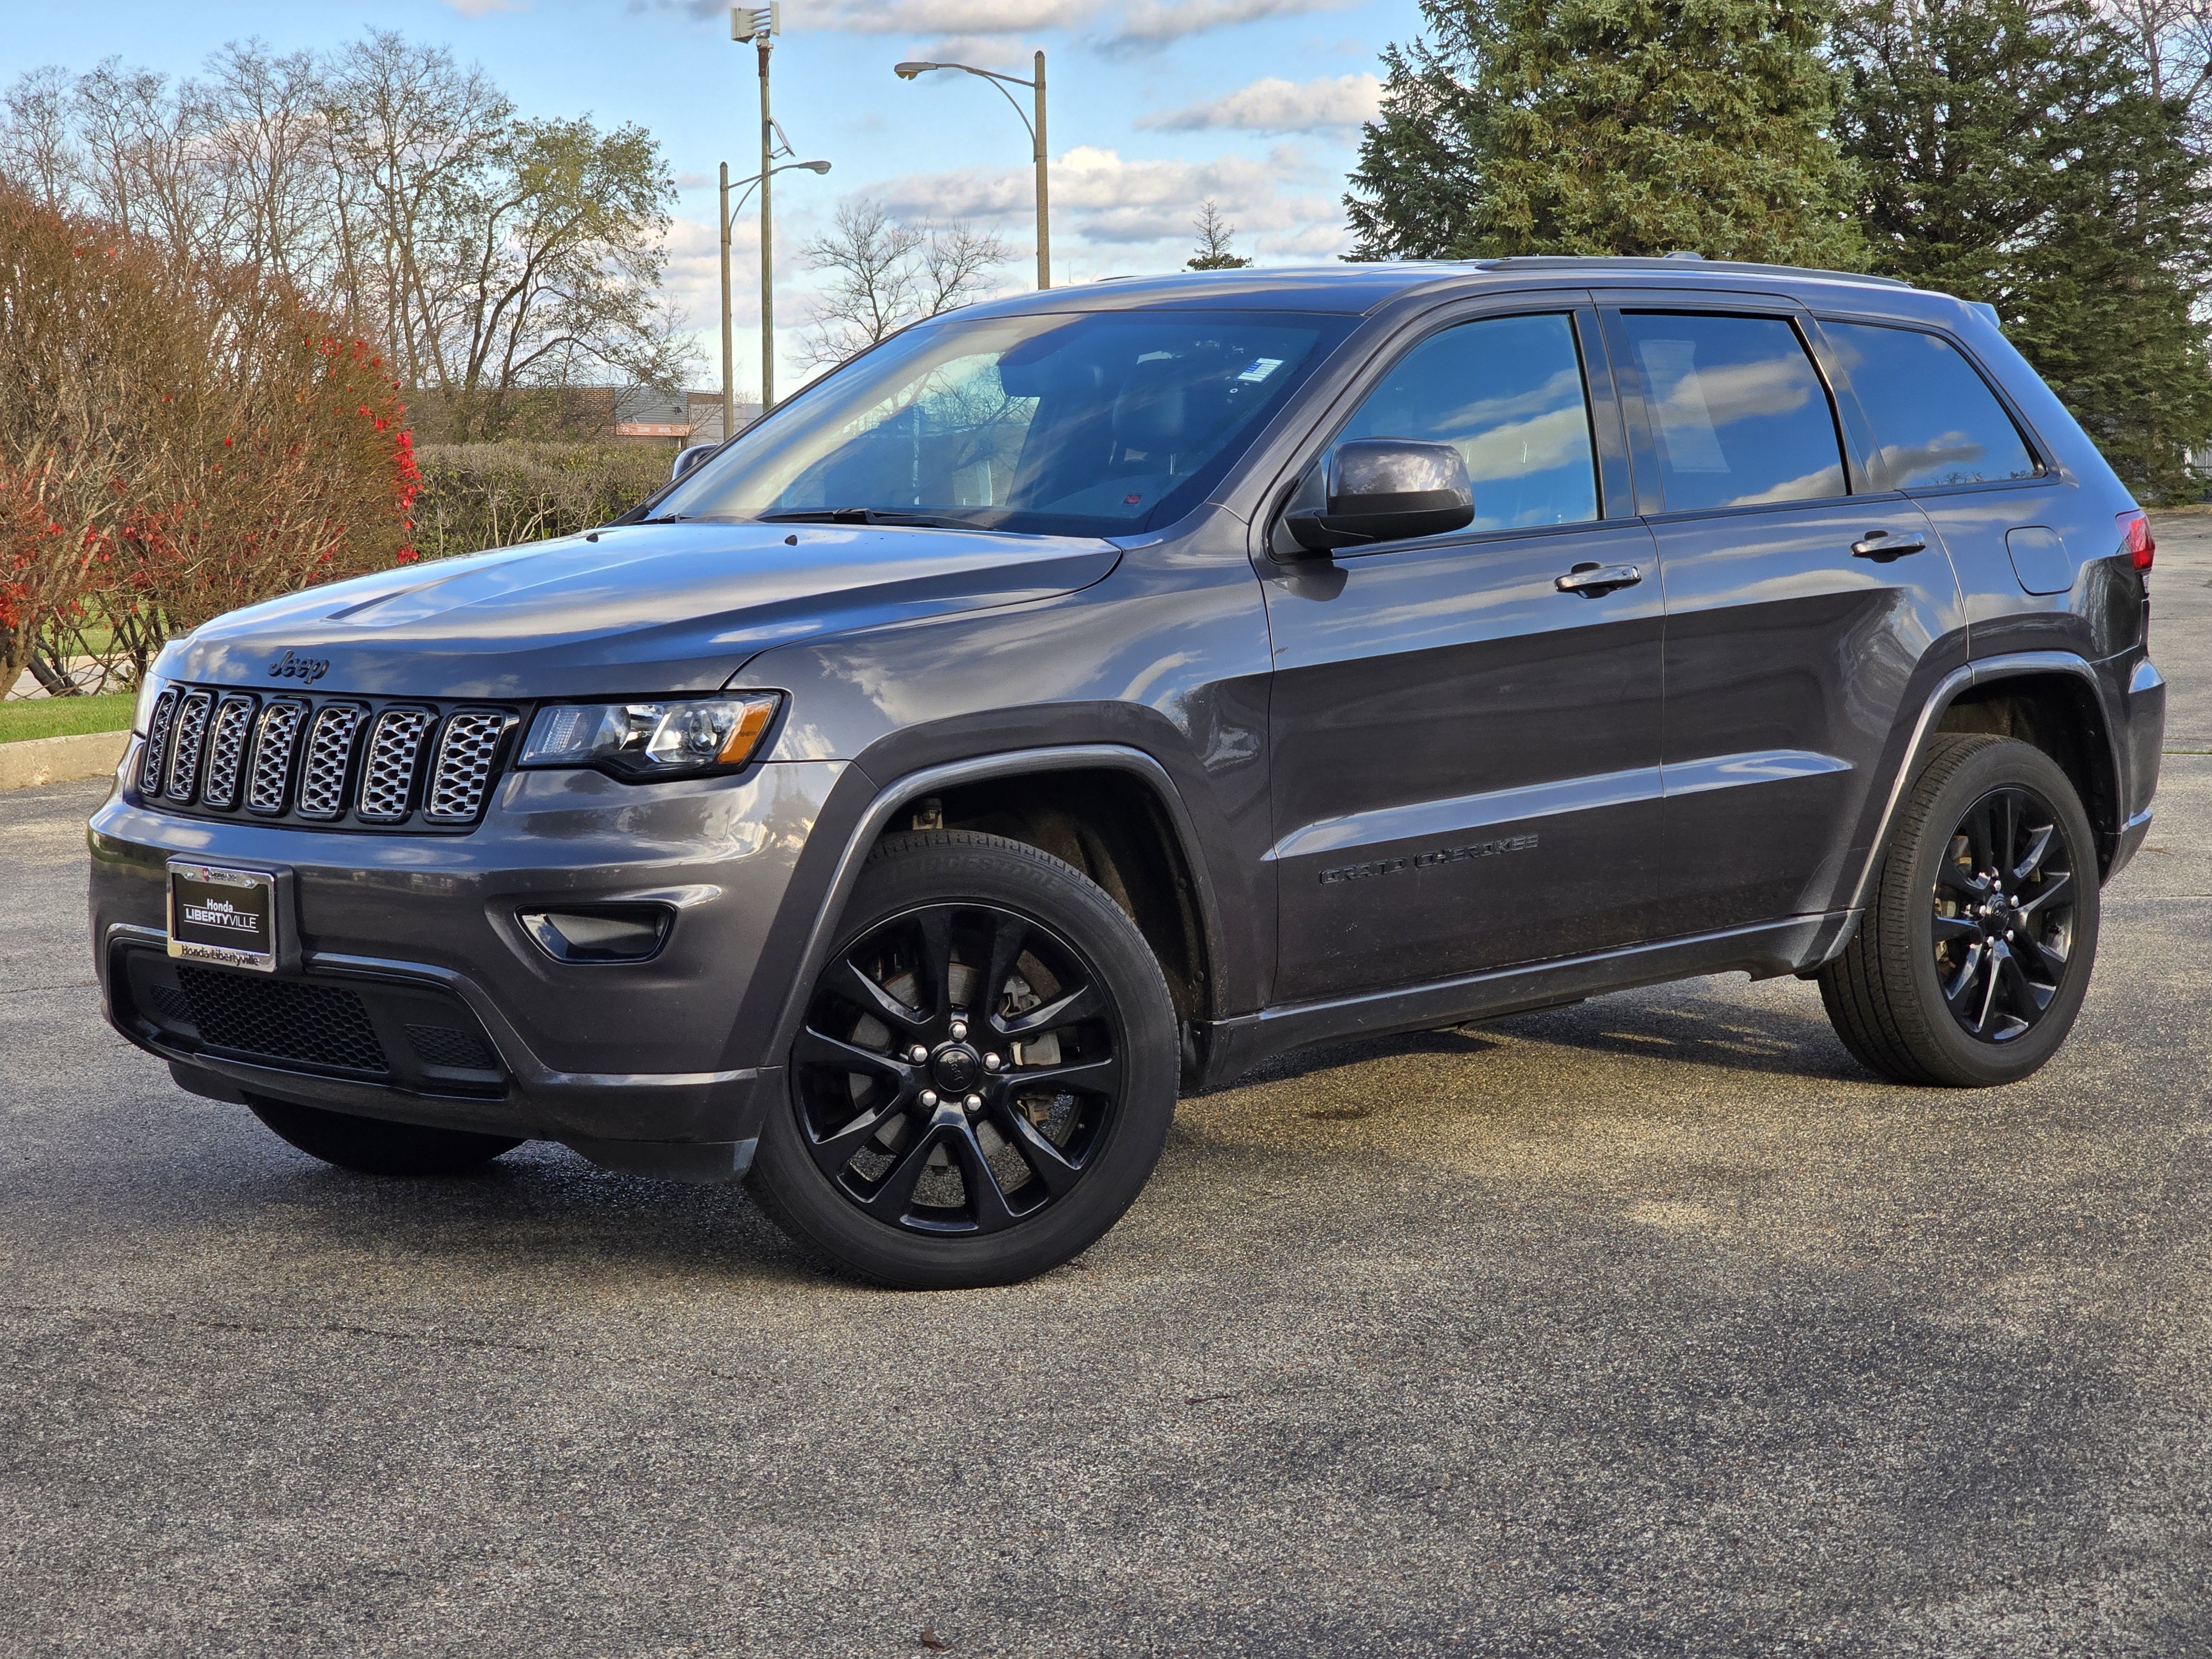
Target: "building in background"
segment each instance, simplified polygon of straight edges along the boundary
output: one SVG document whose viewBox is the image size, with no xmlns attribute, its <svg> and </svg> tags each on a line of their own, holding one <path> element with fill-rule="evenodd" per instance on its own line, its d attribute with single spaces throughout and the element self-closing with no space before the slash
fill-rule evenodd
<svg viewBox="0 0 2212 1659">
<path fill-rule="evenodd" d="M 662 388 L 641 387 L 619 391 L 613 398 L 613 434 L 624 442 L 655 442 L 679 447 L 688 444 L 720 441 L 724 435 L 720 392 L 673 392 Z M 759 403 L 736 404 L 738 431 L 759 417 L 762 411 Z"/>
</svg>

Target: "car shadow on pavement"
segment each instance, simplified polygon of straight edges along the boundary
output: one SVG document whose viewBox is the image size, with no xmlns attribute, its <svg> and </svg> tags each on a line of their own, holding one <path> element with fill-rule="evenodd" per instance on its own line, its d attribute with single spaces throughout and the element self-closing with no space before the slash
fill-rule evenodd
<svg viewBox="0 0 2212 1659">
<path fill-rule="evenodd" d="M 1791 1008 L 1700 1001 L 1696 1006 L 1657 1000 L 1658 994 L 1644 993 L 1633 999 L 1608 999 L 1498 1022 L 1495 1030 L 1513 1040 L 1587 1052 L 1700 1065 L 1724 1070 L 1876 1084 L 1879 1080 L 1852 1060 L 1821 1016 Z"/>
<path fill-rule="evenodd" d="M 1234 1087 L 1288 1081 L 1404 1056 L 1475 1057 L 1521 1043 L 1810 1079 L 1879 1082 L 1851 1060 L 1822 1018 L 1789 1009 L 1738 1004 L 1720 1007 L 1658 1002 L 1646 992 L 1464 1026 L 1337 1042 L 1273 1058 L 1238 1078 Z"/>
</svg>

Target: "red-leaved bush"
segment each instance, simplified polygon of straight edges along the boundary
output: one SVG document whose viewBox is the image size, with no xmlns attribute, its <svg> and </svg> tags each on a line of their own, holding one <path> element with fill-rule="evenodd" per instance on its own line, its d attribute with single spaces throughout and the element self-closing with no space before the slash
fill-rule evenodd
<svg viewBox="0 0 2212 1659">
<path fill-rule="evenodd" d="M 343 336 L 284 286 L 245 266 L 180 270 L 152 251 L 0 189 L 0 687 L 11 686 L 36 651 L 99 655 L 137 677 L 164 640 L 240 604 L 413 559 L 410 512 L 421 482 L 394 378 L 368 346 Z"/>
</svg>

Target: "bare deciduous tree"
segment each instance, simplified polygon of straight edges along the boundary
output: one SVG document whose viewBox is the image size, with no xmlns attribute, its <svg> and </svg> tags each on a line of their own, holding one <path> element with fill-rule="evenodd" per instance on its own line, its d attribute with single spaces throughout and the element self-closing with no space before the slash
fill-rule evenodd
<svg viewBox="0 0 2212 1659">
<path fill-rule="evenodd" d="M 994 234 L 959 222 L 925 228 L 894 222 L 881 204 L 863 198 L 840 208 L 833 232 L 805 245 L 801 255 L 810 269 L 830 273 L 830 287 L 815 300 L 812 320 L 799 341 L 799 356 L 811 366 L 827 368 L 844 362 L 915 321 L 940 314 L 978 298 L 990 287 L 990 274 L 1012 258 L 1012 250 Z"/>
<path fill-rule="evenodd" d="M 15 180 L 38 204 L 57 213 L 67 208 L 76 193 L 82 162 L 71 124 L 71 85 L 64 70 L 48 65 L 28 71 L 17 79 L 0 102 L 5 118 L 0 121 L 0 174 Z"/>
<path fill-rule="evenodd" d="M 199 77 L 178 81 L 108 59 L 75 80 L 52 68 L 22 76 L 0 101 L 0 176 L 47 207 L 99 220 L 198 267 L 246 266 L 290 288 L 375 343 L 406 386 L 463 436 L 497 430 L 526 389 L 590 380 L 674 384 L 692 352 L 659 303 L 673 185 L 653 139 L 634 125 L 603 133 L 588 120 L 525 120 L 480 69 L 459 64 L 447 50 L 374 29 L 328 57 L 275 53 L 257 40 L 225 46 Z"/>
</svg>

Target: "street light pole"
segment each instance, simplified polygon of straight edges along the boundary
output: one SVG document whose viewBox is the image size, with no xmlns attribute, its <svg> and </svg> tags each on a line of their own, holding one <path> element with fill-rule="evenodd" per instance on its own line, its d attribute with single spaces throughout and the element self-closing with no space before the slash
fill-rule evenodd
<svg viewBox="0 0 2212 1659">
<path fill-rule="evenodd" d="M 757 49 L 761 112 L 760 167 L 762 383 L 763 416 L 775 407 L 774 377 L 775 372 L 772 222 L 771 197 L 775 130 L 771 115 L 769 70 L 772 35 L 764 30 L 754 37 Z"/>
<path fill-rule="evenodd" d="M 720 283 L 722 439 L 726 441 L 734 434 L 733 356 L 733 334 L 731 297 L 731 219 L 729 167 L 726 161 L 720 165 Z"/>
<path fill-rule="evenodd" d="M 1050 288 L 1049 215 L 1046 126 L 1046 55 L 1041 49 L 1034 54 L 1035 79 L 1029 80 L 963 64 L 915 61 L 901 62 L 894 66 L 894 73 L 902 79 L 911 80 L 923 73 L 941 70 L 960 70 L 994 82 L 1032 135 L 1036 180 L 1036 240 L 1039 289 Z M 1034 88 L 1035 118 L 1024 112 L 1020 105 L 1006 89 L 1007 85 Z"/>
<path fill-rule="evenodd" d="M 734 218 L 755 187 L 763 184 L 763 174 L 737 181 L 743 188 L 733 206 L 729 195 L 732 186 L 727 163 L 720 164 L 720 239 L 721 274 L 722 377 L 723 435 L 726 440 L 734 434 L 733 330 L 731 257 Z M 767 168 L 767 176 L 789 170 L 805 170 L 821 175 L 830 173 L 832 164 L 825 160 L 786 162 Z M 787 143 L 783 153 L 791 153 Z"/>
<path fill-rule="evenodd" d="M 1033 131 L 1033 144 L 1036 174 L 1036 201 L 1038 287 L 1041 291 L 1050 288 L 1049 220 L 1046 125 L 1046 55 L 1040 48 L 1034 54 L 1035 119 Z"/>
</svg>

